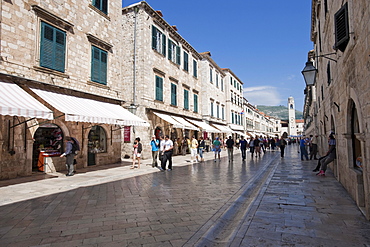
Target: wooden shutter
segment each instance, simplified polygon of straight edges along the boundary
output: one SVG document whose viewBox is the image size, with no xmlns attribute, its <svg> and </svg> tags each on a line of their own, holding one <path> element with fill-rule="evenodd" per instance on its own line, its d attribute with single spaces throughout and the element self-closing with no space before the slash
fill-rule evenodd
<svg viewBox="0 0 370 247">
<path fill-rule="evenodd" d="M 162 55 L 165 56 L 166 56 L 166 35 L 162 34 Z"/>
<path fill-rule="evenodd" d="M 157 51 L 157 30 L 155 26 L 152 26 L 152 49 L 156 49 Z"/>
<path fill-rule="evenodd" d="M 177 105 L 177 86 L 175 84 L 171 84 L 171 104 L 175 106 Z"/>
<path fill-rule="evenodd" d="M 347 3 L 335 14 L 334 18 L 335 24 L 335 47 L 343 52 L 345 49 L 348 43 L 350 38 L 349 34 L 348 13 L 348 3 Z"/>
<path fill-rule="evenodd" d="M 65 68 L 66 33 L 54 27 L 43 22 L 41 22 L 41 31 L 40 54 L 40 66 L 48 68 L 62 72 L 64 72 Z"/>
<path fill-rule="evenodd" d="M 102 84 L 107 84 L 107 61 L 108 57 L 107 56 L 107 52 L 100 49 L 96 47 L 92 46 L 92 52 L 91 73 L 91 80 Z"/>
<path fill-rule="evenodd" d="M 184 107 L 185 109 L 189 109 L 189 91 L 185 89 L 184 90 Z"/>
<path fill-rule="evenodd" d="M 66 34 L 63 32 L 57 29 L 55 29 L 56 38 L 55 47 L 55 70 L 62 72 L 66 71 L 65 70 L 65 49 L 66 45 L 65 44 L 65 38 Z"/>
<path fill-rule="evenodd" d="M 184 54 L 182 55 L 184 55 L 183 60 L 184 58 L 184 70 L 187 71 L 188 71 L 188 55 L 184 50 Z"/>
<path fill-rule="evenodd" d="M 163 101 L 163 78 L 162 78 L 158 76 L 156 76 L 156 100 Z"/>
<path fill-rule="evenodd" d="M 196 112 L 197 114 L 198 110 L 198 95 L 196 94 L 194 94 L 194 112 Z"/>
<path fill-rule="evenodd" d="M 171 60 L 172 60 L 172 42 L 169 38 L 168 40 L 168 59 Z"/>
<path fill-rule="evenodd" d="M 106 14 L 108 13 L 108 0 L 102 0 L 102 4 L 101 11 Z"/>
<path fill-rule="evenodd" d="M 179 66 L 181 63 L 180 59 L 181 59 L 180 51 L 180 47 L 178 46 L 176 46 L 176 62 Z"/>
</svg>

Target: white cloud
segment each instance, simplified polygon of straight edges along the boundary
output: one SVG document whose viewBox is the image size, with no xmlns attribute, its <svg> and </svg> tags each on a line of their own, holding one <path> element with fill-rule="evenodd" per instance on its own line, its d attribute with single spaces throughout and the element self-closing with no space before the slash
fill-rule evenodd
<svg viewBox="0 0 370 247">
<path fill-rule="evenodd" d="M 268 86 L 260 86 L 258 87 L 250 87 L 244 88 L 243 94 L 246 99 L 253 105 L 269 105 L 271 106 L 280 105 L 282 101 L 279 93 L 276 87 Z"/>
</svg>

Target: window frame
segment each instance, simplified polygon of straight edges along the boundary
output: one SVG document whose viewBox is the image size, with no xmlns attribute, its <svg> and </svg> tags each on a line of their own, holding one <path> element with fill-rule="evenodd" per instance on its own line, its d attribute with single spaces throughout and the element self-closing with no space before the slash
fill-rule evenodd
<svg viewBox="0 0 370 247">
<path fill-rule="evenodd" d="M 199 111 L 198 106 L 198 94 L 194 94 L 193 96 L 194 110 L 195 113 L 198 113 L 198 109 Z"/>
<path fill-rule="evenodd" d="M 183 53 L 183 69 L 188 72 L 189 70 L 189 55 L 185 50 Z"/>
<path fill-rule="evenodd" d="M 161 54 L 164 56 L 166 56 L 166 35 L 159 29 L 153 25 L 152 26 L 152 49 Z"/>
<path fill-rule="evenodd" d="M 198 78 L 197 66 L 197 62 L 194 58 L 193 61 L 193 76 L 196 78 Z"/>
<path fill-rule="evenodd" d="M 108 4 L 109 6 L 108 0 L 92 0 L 92 4 L 94 7 L 102 12 L 107 15 L 108 13 Z"/>
</svg>

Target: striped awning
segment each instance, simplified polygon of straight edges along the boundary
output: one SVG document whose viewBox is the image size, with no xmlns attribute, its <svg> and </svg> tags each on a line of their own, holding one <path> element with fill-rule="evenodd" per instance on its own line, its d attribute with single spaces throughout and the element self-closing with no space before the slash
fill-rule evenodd
<svg viewBox="0 0 370 247">
<path fill-rule="evenodd" d="M 211 133 L 219 133 L 221 132 L 217 129 L 202 121 L 192 120 L 193 119 L 188 119 L 186 120 L 194 124 L 195 125 L 196 125 L 204 131 Z"/>
<path fill-rule="evenodd" d="M 148 122 L 133 114 L 121 106 L 119 105 L 83 98 L 37 89 L 30 89 L 59 111 L 65 114 L 65 120 L 67 121 L 84 122 L 106 124 L 115 124 L 125 126 L 150 126 Z"/>
<path fill-rule="evenodd" d="M 32 118 L 53 119 L 53 112 L 17 85 L 13 83 L 0 82 L 0 115 L 18 116 Z"/>
<path fill-rule="evenodd" d="M 173 128 L 185 128 L 185 126 L 177 121 L 169 115 L 161 113 L 155 112 L 154 113 L 155 115 L 172 125 Z"/>
<path fill-rule="evenodd" d="M 199 131 L 199 128 L 190 123 L 183 118 L 181 117 L 176 116 L 172 116 L 175 120 L 179 122 L 185 126 L 184 129 L 195 130 Z"/>
<path fill-rule="evenodd" d="M 232 130 L 228 127 L 226 125 L 212 124 L 212 125 L 218 129 L 223 133 L 231 133 L 234 131 Z"/>
</svg>

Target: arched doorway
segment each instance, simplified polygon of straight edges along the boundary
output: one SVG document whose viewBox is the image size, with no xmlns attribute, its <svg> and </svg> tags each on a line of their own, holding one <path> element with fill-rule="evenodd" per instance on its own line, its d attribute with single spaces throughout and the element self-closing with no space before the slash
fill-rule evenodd
<svg viewBox="0 0 370 247">
<path fill-rule="evenodd" d="M 40 153 L 47 153 L 51 156 L 57 156 L 63 153 L 64 148 L 63 147 L 63 133 L 61 129 L 57 124 L 48 123 L 39 126 L 34 135 L 33 151 L 32 164 L 32 171 L 43 171 L 43 157 L 40 156 Z"/>
<path fill-rule="evenodd" d="M 99 153 L 103 153 L 107 152 L 107 139 L 105 130 L 100 126 L 94 126 L 90 129 L 88 137 L 88 166 L 96 165 L 96 155 Z"/>
</svg>

